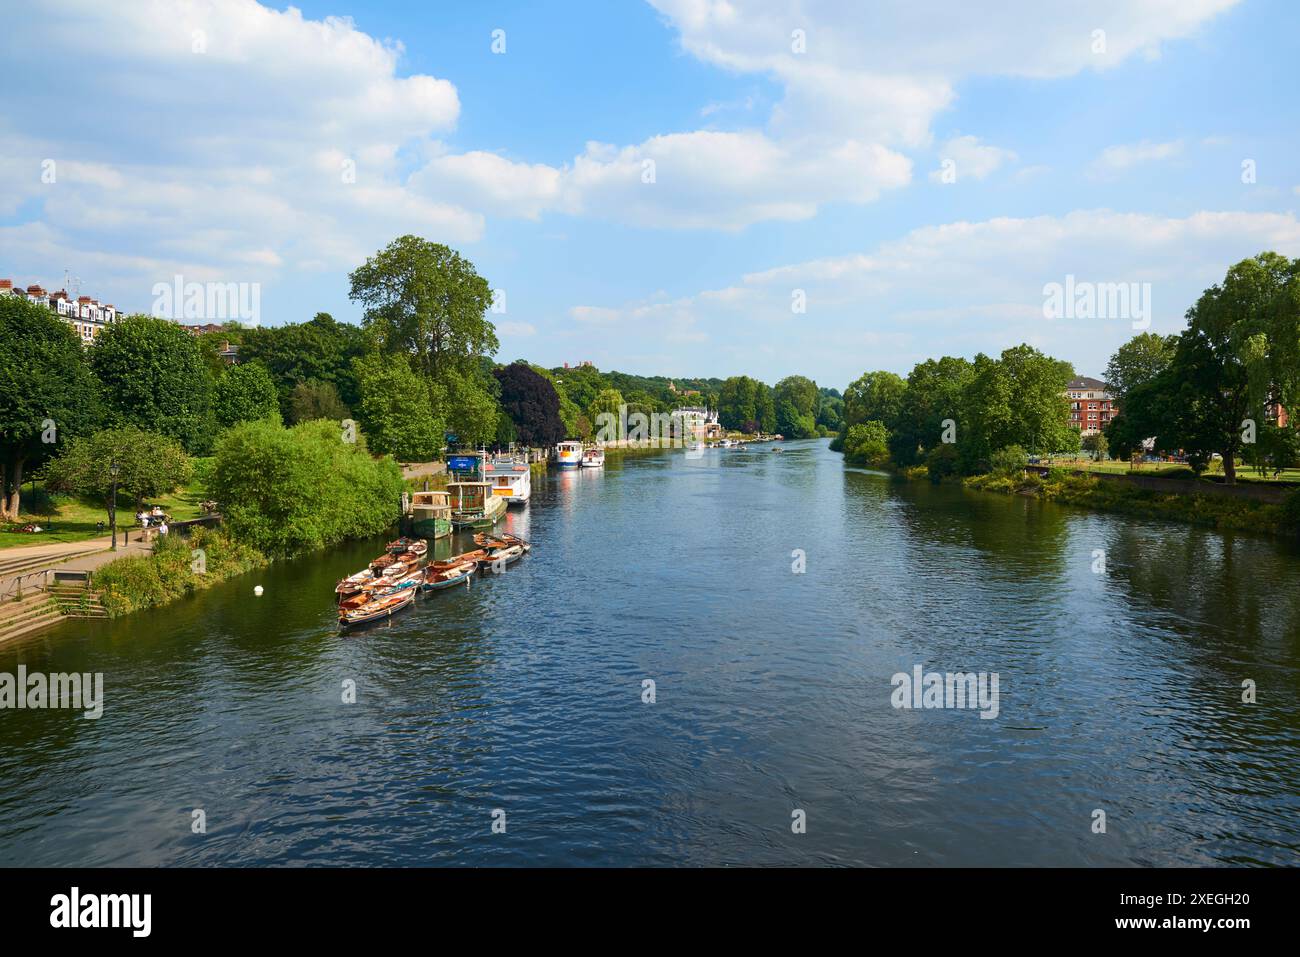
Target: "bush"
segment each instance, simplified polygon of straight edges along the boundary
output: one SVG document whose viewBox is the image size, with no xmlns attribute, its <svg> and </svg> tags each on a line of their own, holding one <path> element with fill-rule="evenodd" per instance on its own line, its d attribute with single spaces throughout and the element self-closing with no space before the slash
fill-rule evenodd
<svg viewBox="0 0 1300 957">
<path fill-rule="evenodd" d="M 400 469 L 390 458 L 371 458 L 362 441 L 347 442 L 339 426 L 324 419 L 299 424 L 287 429 L 275 421 L 244 422 L 225 433 L 218 441 L 209 492 L 219 503 L 232 536 L 267 554 L 278 555 L 318 548 L 346 539 L 377 534 L 390 527 L 399 515 L 403 482 Z"/>
<path fill-rule="evenodd" d="M 926 457 L 925 465 L 931 482 L 938 483 L 944 479 L 957 475 L 959 471 L 959 458 L 955 445 L 947 443 L 941 443 L 933 448 Z"/>
<path fill-rule="evenodd" d="M 175 534 L 159 537 L 152 555 L 123 558 L 108 564 L 94 574 L 94 587 L 102 593 L 101 601 L 110 616 L 115 617 L 143 609 L 164 605 L 184 595 L 204 588 L 267 563 L 266 556 L 218 531 L 198 527 L 188 540 Z M 195 550 L 201 550 L 201 562 Z"/>
<path fill-rule="evenodd" d="M 994 452 L 990 458 L 990 472 L 995 475 L 1007 478 L 1019 477 L 1024 474 L 1028 456 L 1025 450 L 1020 445 L 1012 445 Z"/>
<path fill-rule="evenodd" d="M 843 443 L 844 454 L 846 463 L 876 467 L 887 465 L 889 459 L 888 432 L 881 421 L 873 420 L 851 426 L 848 430 Z"/>
</svg>

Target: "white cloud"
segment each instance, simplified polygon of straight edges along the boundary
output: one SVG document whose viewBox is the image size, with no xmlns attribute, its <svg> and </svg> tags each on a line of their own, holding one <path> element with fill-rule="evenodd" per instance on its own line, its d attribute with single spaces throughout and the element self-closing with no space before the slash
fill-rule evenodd
<svg viewBox="0 0 1300 957">
<path fill-rule="evenodd" d="M 940 150 L 941 165 L 950 161 L 956 182 L 968 179 L 982 180 L 1006 163 L 1016 162 L 1017 156 L 1012 151 L 980 143 L 976 137 L 967 135 L 951 139 Z M 930 179 L 935 182 L 944 182 L 944 167 L 930 173 Z"/>
<path fill-rule="evenodd" d="M 112 6 L 86 0 L 53 0 L 0 38 L 7 76 L 22 76 L 21 95 L 7 97 L 0 125 L 6 156 L 0 163 L 0 211 L 11 215 L 27 201 L 41 203 L 40 250 L 13 242 L 19 231 L 0 231 L 0 257 L 18 274 L 47 274 L 51 263 L 90 263 L 96 250 L 130 248 L 136 255 L 119 259 L 127 305 L 144 306 L 152 283 L 177 271 L 233 281 L 264 281 L 286 266 L 339 269 L 352 266 L 401 231 L 416 231 L 448 241 L 471 242 L 484 231 L 483 215 L 456 201 L 434 202 L 404 188 L 397 158 L 401 149 L 426 150 L 433 137 L 454 127 L 460 110 L 456 88 L 443 78 L 397 75 L 401 46 L 365 35 L 346 19 L 307 20 L 293 7 L 280 12 L 248 0 L 157 0 Z M 54 160 L 54 182 L 42 181 L 43 160 Z"/>
<path fill-rule="evenodd" d="M 1184 146 L 1182 139 L 1166 142 L 1153 142 L 1144 140 L 1133 144 L 1123 144 L 1107 147 L 1094 162 L 1093 167 L 1094 172 L 1104 174 L 1118 172 L 1140 164 L 1160 161 L 1173 158 L 1182 154 Z"/>
<path fill-rule="evenodd" d="M 1300 257 L 1300 223 L 1293 214 L 1202 211 L 1182 218 L 1122 213 L 1101 209 L 1027 218 L 1006 217 L 923 227 L 867 251 L 779 266 L 745 275 L 731 286 L 619 306 L 583 306 L 583 315 L 600 314 L 606 324 L 583 324 L 583 337 L 592 352 L 624 334 L 618 323 L 631 323 L 648 334 L 647 320 L 667 314 L 723 349 L 740 342 L 737 369 L 776 378 L 794 370 L 829 370 L 829 385 L 843 385 L 868 367 L 907 372 L 916 361 L 943 354 L 992 353 L 1023 341 L 1074 363 L 1080 371 L 1097 374 L 1116 347 L 1135 333 L 1126 320 L 1044 320 L 1042 287 L 1072 274 L 1079 281 L 1152 283 L 1153 329 L 1169 332 L 1181 329 L 1186 308 L 1233 263 L 1269 249 Z M 790 308 L 795 289 L 805 293 L 808 311 L 799 314 Z M 772 356 L 767 368 L 753 367 L 752 357 L 766 346 Z"/>
</svg>

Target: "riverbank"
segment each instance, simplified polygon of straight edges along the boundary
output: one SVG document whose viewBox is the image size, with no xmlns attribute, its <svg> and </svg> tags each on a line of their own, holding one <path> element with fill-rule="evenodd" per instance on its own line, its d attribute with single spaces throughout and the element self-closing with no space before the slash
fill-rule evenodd
<svg viewBox="0 0 1300 957">
<path fill-rule="evenodd" d="M 152 554 L 118 559 L 94 573 L 92 588 L 99 593 L 101 603 L 110 618 L 164 605 L 238 575 L 270 564 L 272 559 L 251 546 L 238 542 L 222 532 L 204 528 L 196 528 L 188 539 L 173 535 L 160 537 Z"/>
<path fill-rule="evenodd" d="M 1050 469 L 1045 476 L 1029 472 L 1011 475 L 983 474 L 958 480 L 967 488 L 980 491 L 1023 496 L 1107 511 L 1159 517 L 1222 530 L 1253 531 L 1295 538 L 1300 528 L 1297 505 L 1287 502 L 1276 504 L 1244 498 L 1230 498 L 1197 492 L 1190 482 L 1186 491 L 1157 491 L 1118 481 L 1109 481 L 1086 475 L 1072 474 L 1064 470 Z M 904 477 L 913 479 L 925 477 L 925 469 L 906 470 Z"/>
</svg>

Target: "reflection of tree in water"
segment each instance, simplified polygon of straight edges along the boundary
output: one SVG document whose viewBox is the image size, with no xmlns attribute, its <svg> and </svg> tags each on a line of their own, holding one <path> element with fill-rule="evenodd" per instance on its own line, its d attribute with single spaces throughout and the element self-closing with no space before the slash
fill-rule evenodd
<svg viewBox="0 0 1300 957">
<path fill-rule="evenodd" d="M 1194 528 L 1115 524 L 1108 529 L 1105 544 L 1109 577 L 1124 582 L 1134 618 L 1188 637 L 1204 637 L 1237 649 L 1257 646 L 1295 654 L 1300 633 L 1300 572 L 1295 547 L 1253 537 Z"/>
</svg>

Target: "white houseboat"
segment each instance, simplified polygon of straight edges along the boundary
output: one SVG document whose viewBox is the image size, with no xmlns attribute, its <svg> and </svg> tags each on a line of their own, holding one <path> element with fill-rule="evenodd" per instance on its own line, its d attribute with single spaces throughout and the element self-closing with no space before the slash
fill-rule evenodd
<svg viewBox="0 0 1300 957">
<path fill-rule="evenodd" d="M 498 459 L 485 465 L 485 476 L 492 484 L 492 493 L 494 497 L 502 498 L 510 505 L 526 505 L 531 495 L 531 472 L 528 463 L 509 459 Z"/>
<path fill-rule="evenodd" d="M 584 450 L 581 462 L 581 466 L 585 468 L 599 468 L 604 466 L 605 462 L 605 453 L 602 447 L 591 447 Z"/>
<path fill-rule="evenodd" d="M 574 468 L 580 466 L 583 454 L 583 446 L 581 441 L 567 440 L 556 444 L 556 464 L 562 468 Z"/>
</svg>

